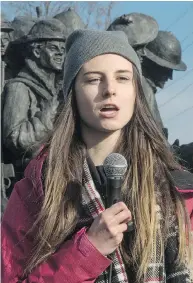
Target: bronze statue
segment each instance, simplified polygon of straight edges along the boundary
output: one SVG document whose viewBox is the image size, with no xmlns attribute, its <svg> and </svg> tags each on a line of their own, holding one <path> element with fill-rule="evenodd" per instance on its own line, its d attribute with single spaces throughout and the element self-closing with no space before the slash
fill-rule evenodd
<svg viewBox="0 0 193 283">
<path fill-rule="evenodd" d="M 186 65 L 181 59 L 181 47 L 180 43 L 176 37 L 170 32 L 164 31 L 159 31 L 157 37 L 151 42 L 146 45 L 141 52 L 143 60 L 142 61 L 142 69 L 143 75 L 146 79 L 144 84 L 144 88 L 148 90 L 152 90 L 154 94 L 157 92 L 157 88 L 163 88 L 168 79 L 172 80 L 173 76 L 173 70 L 184 71 L 187 69 Z M 157 108 L 157 103 L 154 103 L 152 111 L 155 113 L 159 113 L 158 106 Z"/>
<path fill-rule="evenodd" d="M 128 14 L 125 14 L 115 19 L 110 25 L 107 30 L 111 31 L 115 30 L 120 30 L 126 33 L 129 42 L 135 49 L 139 49 L 139 48 L 144 46 L 156 38 L 159 28 L 157 23 L 155 19 L 147 15 L 140 13 L 132 13 Z"/>
<path fill-rule="evenodd" d="M 43 139 L 48 132 L 52 130 L 54 120 L 57 114 L 57 110 L 62 98 L 61 91 L 57 82 L 57 75 L 61 73 L 63 66 L 65 55 L 66 27 L 61 22 L 56 19 L 51 19 L 47 20 L 41 20 L 34 24 L 34 25 L 28 34 L 16 43 L 24 46 L 25 54 L 25 65 L 16 77 L 8 81 L 4 88 L 4 97 L 2 117 L 2 122 L 4 147 L 8 150 L 6 157 L 11 159 L 14 163 L 14 167 L 17 168 L 18 178 L 22 176 L 24 168 L 33 155 L 34 145 Z"/>
<path fill-rule="evenodd" d="M 181 60 L 181 47 L 180 43 L 176 37 L 170 32 L 164 31 L 159 31 L 157 37 L 151 42 L 145 46 L 143 56 L 145 57 L 142 63 L 142 69 L 145 77 L 150 80 L 152 84 L 155 89 L 158 87 L 163 88 L 165 84 L 168 79 L 172 79 L 173 70 L 181 71 L 185 71 L 187 68 L 186 64 Z"/>
<path fill-rule="evenodd" d="M 14 29 L 13 35 L 14 39 L 15 40 L 16 40 L 22 37 L 22 36 L 26 36 L 29 32 L 35 23 L 38 21 L 37 18 L 26 16 L 18 16 L 14 18 L 12 22 L 12 26 Z"/>
<path fill-rule="evenodd" d="M 5 55 L 8 45 L 11 40 L 11 32 L 14 30 L 13 27 L 12 27 L 10 22 L 4 21 L 2 22 L 1 23 L 1 57 L 3 57 Z"/>
<path fill-rule="evenodd" d="M 120 30 L 125 32 L 128 38 L 128 42 L 133 46 L 139 57 L 141 62 L 144 60 L 143 54 L 143 50 L 146 45 L 150 42 L 154 40 L 158 34 L 159 28 L 158 24 L 155 19 L 150 16 L 144 14 L 138 13 L 132 13 L 128 14 L 124 14 L 113 21 L 107 30 Z M 147 83 L 146 80 L 146 76 L 144 76 L 142 80 L 143 84 L 144 92 L 151 112 L 158 125 L 163 129 L 163 124 L 161 118 L 157 105 L 154 93 Z"/>
<path fill-rule="evenodd" d="M 183 71 L 186 70 L 186 65 L 181 60 L 181 48 L 180 43 L 174 35 L 166 31 L 158 31 L 158 24 L 152 17 L 138 13 L 133 13 L 124 15 L 118 18 L 109 26 L 108 30 L 121 30 L 125 32 L 128 38 L 129 43 L 134 47 L 141 61 L 142 67 L 144 92 L 152 114 L 157 124 L 167 137 L 167 131 L 164 127 L 160 114 L 155 96 L 158 87 L 163 88 L 167 80 L 172 78 L 173 70 L 179 70 Z"/>
<path fill-rule="evenodd" d="M 188 144 L 184 144 L 179 147 L 179 149 L 178 156 L 179 156 L 181 160 L 180 161 L 181 165 L 188 169 L 189 171 L 193 173 L 193 142 L 192 142 Z"/>
<path fill-rule="evenodd" d="M 1 92 L 2 92 L 5 82 L 5 81 L 11 77 L 11 70 L 9 62 L 7 55 L 7 50 L 11 40 L 12 40 L 12 33 L 14 29 L 13 28 L 9 22 L 4 21 L 2 22 L 1 23 Z M 1 212 L 3 212 L 6 206 L 7 202 L 7 195 L 6 193 L 11 184 L 11 179 L 15 177 L 15 174 L 13 164 L 9 162 L 5 163 L 4 158 L 4 153 L 2 147 L 1 148 Z M 1 99 L 2 101 L 2 96 Z"/>
<path fill-rule="evenodd" d="M 69 9 L 58 14 L 54 16 L 54 18 L 60 20 L 65 26 L 66 27 L 68 36 L 74 31 L 77 29 L 85 29 L 85 25 L 79 15 L 71 8 L 69 8 Z"/>
<path fill-rule="evenodd" d="M 15 17 L 11 24 L 14 29 L 13 34 L 12 32 L 13 41 L 10 43 L 9 48 L 7 53 L 7 57 L 8 57 L 11 64 L 12 75 L 11 79 L 12 78 L 16 77 L 22 68 L 24 67 L 25 63 L 24 53 L 22 49 L 24 46 L 24 48 L 26 47 L 21 44 L 16 44 L 14 43 L 24 36 L 28 34 L 30 30 L 37 21 L 37 18 L 33 18 L 28 16 L 17 16 L 19 17 Z"/>
<path fill-rule="evenodd" d="M 3 21 L 2 23 L 1 21 L 1 93 L 2 91 L 4 86 L 5 80 L 9 79 L 11 75 L 11 70 L 9 64 L 7 55 L 7 51 L 9 44 L 12 40 L 12 33 L 14 29 L 13 28 L 10 22 Z"/>
</svg>

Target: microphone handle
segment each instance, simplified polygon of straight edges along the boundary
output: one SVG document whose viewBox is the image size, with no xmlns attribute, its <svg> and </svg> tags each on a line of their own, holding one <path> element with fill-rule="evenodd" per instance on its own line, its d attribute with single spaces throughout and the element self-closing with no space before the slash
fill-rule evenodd
<svg viewBox="0 0 193 283">
<path fill-rule="evenodd" d="M 107 178 L 106 198 L 107 202 L 107 206 L 108 208 L 112 206 L 114 204 L 122 200 L 121 197 L 121 187 L 123 183 L 123 178 L 117 178 L 113 177 L 115 178 Z"/>
<path fill-rule="evenodd" d="M 106 196 L 107 204 L 107 208 L 111 207 L 114 204 L 118 202 L 122 201 L 121 192 L 121 187 L 123 183 L 123 178 L 119 178 L 113 177 L 115 178 L 107 178 Z M 127 223 L 128 227 L 126 233 L 129 232 L 130 232 L 134 229 L 132 220 Z"/>
</svg>

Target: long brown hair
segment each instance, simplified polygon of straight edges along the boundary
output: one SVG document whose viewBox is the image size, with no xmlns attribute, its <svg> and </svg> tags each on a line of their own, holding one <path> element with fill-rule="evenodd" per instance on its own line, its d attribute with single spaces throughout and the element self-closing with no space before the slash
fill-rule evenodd
<svg viewBox="0 0 193 283">
<path fill-rule="evenodd" d="M 171 216 L 175 216 L 179 229 L 179 262 L 184 262 L 186 255 L 186 235 L 184 235 L 184 225 L 188 226 L 188 219 L 186 215 L 183 202 L 178 194 L 173 188 L 170 170 L 179 169 L 179 166 L 175 160 L 162 133 L 157 127 L 155 122 L 152 117 L 145 98 L 139 77 L 134 67 L 134 82 L 136 93 L 136 100 L 134 113 L 132 119 L 123 129 L 116 151 L 124 155 L 128 161 L 129 167 L 125 180 L 123 188 L 123 194 L 125 202 L 132 211 L 136 231 L 137 231 L 130 253 L 127 252 L 127 247 L 123 242 L 121 246 L 124 258 L 128 262 L 139 262 L 137 278 L 141 278 L 146 271 L 149 261 L 149 255 L 156 249 L 155 245 L 158 234 L 161 238 L 162 252 L 166 241 L 168 226 Z M 25 270 L 25 274 L 28 273 L 37 265 L 48 258 L 75 229 L 78 219 L 78 208 L 80 203 L 83 163 L 86 156 L 86 147 L 81 138 L 80 128 L 79 124 L 80 118 L 77 109 L 74 92 L 72 90 L 65 102 L 64 107 L 57 120 L 53 131 L 45 144 L 44 151 L 48 151 L 48 156 L 46 160 L 45 183 L 45 196 L 40 213 L 34 226 L 38 225 L 39 229 L 34 245 L 34 249 Z M 157 214 L 156 208 L 159 203 L 165 220 L 161 228 Z M 162 253 L 159 260 L 164 255 Z"/>
</svg>

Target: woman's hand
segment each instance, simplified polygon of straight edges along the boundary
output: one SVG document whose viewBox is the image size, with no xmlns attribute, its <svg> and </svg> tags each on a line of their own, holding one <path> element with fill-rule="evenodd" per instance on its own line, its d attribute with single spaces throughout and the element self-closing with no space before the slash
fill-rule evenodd
<svg viewBox="0 0 193 283">
<path fill-rule="evenodd" d="M 100 214 L 93 222 L 90 228 L 87 232 L 87 235 L 90 242 L 99 250 L 101 254 L 105 255 L 105 256 L 110 254 L 116 250 L 116 249 L 122 241 L 123 237 L 123 232 L 127 231 L 127 224 L 131 218 L 131 213 L 127 207 L 123 202 L 118 202 L 107 209 Z"/>
</svg>

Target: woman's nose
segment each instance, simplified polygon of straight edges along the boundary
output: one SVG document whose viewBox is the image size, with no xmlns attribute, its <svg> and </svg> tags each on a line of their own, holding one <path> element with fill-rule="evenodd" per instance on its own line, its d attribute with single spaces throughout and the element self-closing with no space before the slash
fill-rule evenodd
<svg viewBox="0 0 193 283">
<path fill-rule="evenodd" d="M 103 90 L 103 96 L 107 97 L 105 96 L 111 96 L 116 95 L 116 93 L 115 86 L 113 82 L 106 82 L 104 87 Z"/>
</svg>

